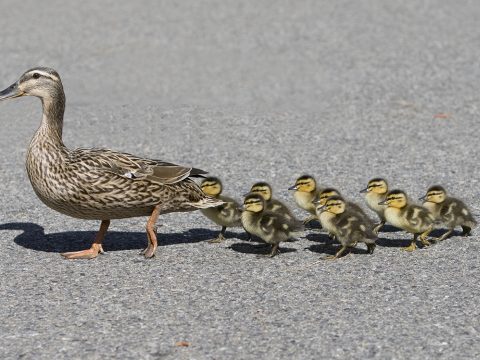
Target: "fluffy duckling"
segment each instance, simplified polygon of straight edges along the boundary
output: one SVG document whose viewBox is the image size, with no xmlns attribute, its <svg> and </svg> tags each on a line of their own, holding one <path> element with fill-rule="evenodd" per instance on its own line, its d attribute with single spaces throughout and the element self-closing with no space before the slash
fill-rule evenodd
<svg viewBox="0 0 480 360">
<path fill-rule="evenodd" d="M 295 185 L 291 186 L 288 190 L 294 190 L 294 199 L 297 205 L 301 208 L 309 212 L 311 215 L 302 222 L 305 224 L 317 219 L 316 214 L 316 207 L 313 201 L 318 200 L 318 196 L 321 189 L 317 189 L 316 181 L 314 177 L 309 175 L 303 175 L 296 180 Z"/>
<path fill-rule="evenodd" d="M 462 200 L 447 196 L 447 191 L 441 186 L 437 185 L 429 188 L 425 196 L 421 197 L 420 200 L 425 200 L 423 206 L 429 210 L 434 216 L 435 220 L 447 226 L 448 231 L 440 237 L 435 239 L 437 241 L 442 241 L 451 235 L 455 227 L 460 226 L 462 227 L 462 236 L 468 236 L 477 223 L 467 206 L 461 201 Z"/>
<path fill-rule="evenodd" d="M 318 204 L 316 208 L 316 212 L 323 228 L 335 236 L 342 246 L 336 254 L 327 258 L 330 259 L 336 259 L 342 255 L 347 249 L 356 246 L 357 242 L 362 242 L 367 245 L 368 253 L 372 254 L 375 248 L 377 236 L 372 230 L 371 225 L 359 214 L 348 207 L 348 203 L 340 196 L 336 195 L 328 198 L 323 205 Z"/>
<path fill-rule="evenodd" d="M 268 183 L 264 182 L 257 182 L 250 188 L 250 193 L 257 193 L 264 197 L 265 203 L 265 210 L 267 211 L 276 213 L 286 218 L 287 220 L 292 221 L 296 220 L 295 216 L 291 212 L 289 208 L 282 202 L 276 199 L 272 198 L 272 188 Z"/>
<path fill-rule="evenodd" d="M 200 210 L 202 214 L 218 225 L 222 226 L 220 233 L 216 239 L 209 240 L 210 243 L 218 243 L 225 240 L 225 234 L 227 227 L 234 227 L 241 226 L 241 212 L 239 208 L 240 205 L 233 199 L 227 196 L 221 195 L 223 188 L 221 181 L 216 177 L 206 177 L 201 183 L 201 190 L 207 195 L 220 200 L 224 201 L 224 204 L 219 206 Z"/>
<path fill-rule="evenodd" d="M 265 201 L 262 195 L 255 193 L 250 193 L 245 197 L 241 217 L 242 224 L 245 230 L 249 233 L 258 236 L 267 243 L 272 245 L 271 251 L 268 256 L 273 257 L 279 253 L 279 244 L 294 236 L 296 232 L 303 230 L 303 225 L 297 221 L 289 221 L 280 215 L 276 213 L 265 211 Z"/>
<path fill-rule="evenodd" d="M 333 196 L 338 196 L 342 197 L 339 191 L 334 188 L 325 188 L 319 193 L 318 200 L 314 200 L 314 204 L 319 205 L 325 205 L 328 199 Z M 346 205 L 349 210 L 357 214 L 368 222 L 369 225 L 372 225 L 370 219 L 363 209 L 357 204 L 353 202 L 345 200 Z"/>
<path fill-rule="evenodd" d="M 410 246 L 403 248 L 407 251 L 412 251 L 416 249 L 416 241 L 418 237 L 424 246 L 431 245 L 427 239 L 427 237 L 433 228 L 434 218 L 430 211 L 424 207 L 409 203 L 405 192 L 398 190 L 393 190 L 388 192 L 385 200 L 378 203 L 381 205 L 387 205 L 384 213 L 386 221 L 397 227 L 413 234 L 414 236 Z"/>
<path fill-rule="evenodd" d="M 375 178 L 368 181 L 368 186 L 364 189 L 359 192 L 365 193 L 365 197 L 368 207 L 376 213 L 380 219 L 380 223 L 376 224 L 374 230 L 377 234 L 384 225 L 386 221 L 384 213 L 386 207 L 378 204 L 386 199 L 386 195 L 388 191 L 388 185 L 386 180 L 382 178 Z"/>
</svg>

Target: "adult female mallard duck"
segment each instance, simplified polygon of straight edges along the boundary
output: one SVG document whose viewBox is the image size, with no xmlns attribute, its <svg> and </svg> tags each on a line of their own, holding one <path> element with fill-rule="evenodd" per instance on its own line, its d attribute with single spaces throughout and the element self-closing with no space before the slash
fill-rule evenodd
<svg viewBox="0 0 480 360">
<path fill-rule="evenodd" d="M 158 160 L 149 159 L 106 149 L 81 149 L 71 150 L 66 147 L 62 140 L 63 119 L 65 106 L 65 97 L 61 80 L 57 72 L 51 68 L 37 67 L 27 71 L 11 86 L 0 92 L 0 100 L 24 96 L 34 96 L 41 99 L 43 108 L 43 117 L 40 125 L 31 142 L 27 152 L 26 167 L 29 179 L 35 192 L 42 202 L 52 209 L 69 216 L 82 219 L 101 220 L 101 226 L 90 249 L 62 254 L 67 259 L 94 258 L 103 251 L 102 242 L 111 220 L 132 217 L 149 216 L 146 228 L 148 245 L 143 253 L 146 258 L 153 257 L 157 248 L 156 223 L 160 214 L 172 212 L 195 210 L 222 205 L 222 201 L 205 195 L 194 181 L 190 177 L 200 176 L 206 172 L 199 169 L 181 166 Z"/>
</svg>

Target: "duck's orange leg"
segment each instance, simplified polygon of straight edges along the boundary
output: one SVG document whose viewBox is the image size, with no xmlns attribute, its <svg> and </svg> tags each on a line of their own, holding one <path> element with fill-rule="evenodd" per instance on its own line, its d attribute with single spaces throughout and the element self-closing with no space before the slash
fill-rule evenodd
<svg viewBox="0 0 480 360">
<path fill-rule="evenodd" d="M 154 208 L 152 213 L 147 222 L 146 229 L 148 241 L 148 245 L 146 249 L 145 249 L 143 253 L 146 258 L 152 258 L 155 254 L 157 246 L 156 223 L 160 214 L 160 207 L 159 205 Z"/>
<path fill-rule="evenodd" d="M 100 228 L 90 249 L 79 251 L 62 253 L 61 255 L 67 259 L 92 259 L 96 257 L 99 253 L 103 253 L 102 242 L 108 229 L 111 220 L 102 220 Z"/>
</svg>

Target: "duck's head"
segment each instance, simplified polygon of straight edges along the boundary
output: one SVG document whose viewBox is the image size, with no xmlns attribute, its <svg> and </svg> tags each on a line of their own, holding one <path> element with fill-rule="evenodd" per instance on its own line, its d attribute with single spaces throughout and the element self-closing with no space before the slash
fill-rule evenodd
<svg viewBox="0 0 480 360">
<path fill-rule="evenodd" d="M 401 208 L 405 207 L 408 203 L 407 196 L 405 192 L 401 190 L 393 190 L 389 192 L 388 192 L 384 201 L 379 202 L 379 205 L 387 205 L 388 207 Z"/>
<path fill-rule="evenodd" d="M 320 212 L 326 211 L 335 214 L 340 214 L 344 212 L 346 206 L 345 201 L 341 196 L 335 195 L 336 196 L 332 196 L 327 199 L 324 205 L 318 205 L 316 209 L 317 214 L 322 213 Z"/>
<path fill-rule="evenodd" d="M 265 201 L 262 195 L 261 195 L 257 193 L 250 193 L 245 197 L 242 210 L 245 211 L 256 213 L 258 213 L 262 212 L 265 206 Z"/>
<path fill-rule="evenodd" d="M 371 179 L 368 183 L 368 186 L 364 189 L 360 191 L 361 193 L 372 192 L 380 194 L 384 194 L 388 192 L 388 185 L 385 179 L 381 178 L 373 178 L 375 179 Z"/>
<path fill-rule="evenodd" d="M 258 182 L 251 186 L 251 188 L 250 193 L 254 193 L 259 194 L 263 197 L 265 201 L 267 201 L 271 200 L 272 196 L 272 189 L 270 185 L 268 183 L 264 182 Z"/>
<path fill-rule="evenodd" d="M 219 178 L 215 177 L 207 177 L 202 181 L 200 186 L 203 192 L 208 195 L 214 197 L 220 195 L 222 191 L 222 184 Z"/>
<path fill-rule="evenodd" d="M 43 67 L 37 67 L 27 71 L 13 84 L 4 90 L 0 92 L 0 100 L 5 100 L 10 98 L 14 98 L 22 96 L 35 96 L 44 99 L 53 98 L 63 94 L 63 86 L 59 75 L 54 69 Z"/>
<path fill-rule="evenodd" d="M 303 175 L 296 180 L 295 185 L 292 186 L 288 189 L 302 192 L 312 192 L 316 190 L 316 181 L 313 176 L 309 175 Z"/>
<path fill-rule="evenodd" d="M 333 188 L 326 188 L 319 194 L 319 198 L 318 199 L 313 201 L 314 204 L 317 204 L 322 206 L 326 204 L 328 198 L 332 197 L 333 196 L 340 196 L 340 195 L 339 191 Z"/>
<path fill-rule="evenodd" d="M 445 200 L 447 196 L 446 191 L 442 186 L 436 185 L 431 187 L 427 190 L 426 196 L 425 194 L 423 197 L 419 198 L 419 200 L 423 200 L 428 202 L 437 203 L 441 203 Z"/>
</svg>

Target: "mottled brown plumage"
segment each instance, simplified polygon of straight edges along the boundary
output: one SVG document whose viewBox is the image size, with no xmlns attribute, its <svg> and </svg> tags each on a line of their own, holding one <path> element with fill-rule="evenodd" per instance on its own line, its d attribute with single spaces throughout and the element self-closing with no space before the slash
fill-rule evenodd
<svg viewBox="0 0 480 360">
<path fill-rule="evenodd" d="M 71 150 L 66 147 L 62 140 L 63 118 L 65 106 L 65 98 L 61 81 L 57 72 L 52 69 L 39 67 L 29 70 L 23 74 L 17 82 L 0 93 L 0 100 L 26 95 L 36 96 L 42 100 L 43 116 L 41 124 L 34 136 L 28 149 L 26 163 L 27 172 L 33 188 L 38 197 L 48 206 L 57 211 L 76 218 L 102 220 L 101 230 L 91 249 L 79 252 L 63 254 L 68 258 L 92 258 L 102 251 L 101 242 L 111 219 L 117 219 L 141 216 L 151 216 L 147 225 L 147 235 L 150 243 L 145 252 L 145 257 L 153 257 L 156 247 L 155 222 L 159 214 L 182 211 L 188 211 L 222 205 L 222 201 L 206 196 L 190 177 L 206 173 L 198 169 L 180 166 L 162 161 L 143 158 L 106 149 L 81 149 Z"/>
</svg>

